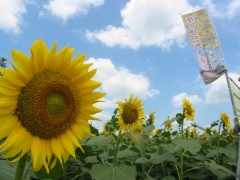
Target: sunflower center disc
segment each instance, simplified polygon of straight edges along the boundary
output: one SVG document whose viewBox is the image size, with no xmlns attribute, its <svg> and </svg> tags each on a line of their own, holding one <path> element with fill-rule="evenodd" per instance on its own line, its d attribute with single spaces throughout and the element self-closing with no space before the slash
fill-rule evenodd
<svg viewBox="0 0 240 180">
<path fill-rule="evenodd" d="M 126 124 L 132 124 L 136 122 L 138 118 L 138 113 L 136 109 L 131 107 L 132 106 L 127 105 L 124 107 L 123 114 L 123 119 Z"/>
<path fill-rule="evenodd" d="M 187 106 L 186 111 L 189 116 L 191 116 L 192 112 L 191 108 L 189 106 L 188 108 Z"/>
<path fill-rule="evenodd" d="M 67 100 L 65 96 L 65 95 L 60 92 L 55 91 L 50 93 L 47 96 L 47 111 L 49 114 L 58 117 L 56 116 L 61 116 L 64 112 L 65 108 L 66 110 L 67 104 Z"/>
<path fill-rule="evenodd" d="M 76 118 L 78 114 L 79 105 L 79 101 L 78 92 L 72 81 L 64 75 L 57 72 L 52 71 L 48 70 L 44 70 L 34 75 L 22 90 L 21 94 L 19 95 L 17 113 L 22 124 L 32 135 L 37 136 L 41 138 L 48 139 L 52 138 L 57 137 L 63 133 L 65 133 L 67 129 L 71 128 L 72 123 L 74 123 Z"/>
</svg>

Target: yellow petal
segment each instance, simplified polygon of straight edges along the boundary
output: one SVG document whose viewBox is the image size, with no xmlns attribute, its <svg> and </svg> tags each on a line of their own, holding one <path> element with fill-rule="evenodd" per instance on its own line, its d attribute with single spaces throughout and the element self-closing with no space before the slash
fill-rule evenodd
<svg viewBox="0 0 240 180">
<path fill-rule="evenodd" d="M 80 145 L 78 139 L 77 140 L 76 136 L 74 136 L 73 132 L 71 130 L 67 130 L 66 133 L 68 137 L 71 141 L 72 142 L 72 144 L 73 142 L 76 147 L 80 147 Z"/>
<path fill-rule="evenodd" d="M 58 159 L 60 160 L 61 158 L 62 164 L 66 162 L 67 161 L 69 157 L 69 153 L 67 152 L 63 146 L 59 137 L 57 138 L 56 138 L 51 139 L 51 146 L 53 153 L 56 155 L 54 152 L 57 152 L 58 155 L 55 157 L 59 157 Z M 55 142 L 53 144 L 52 141 L 54 139 Z M 54 151 L 53 149 L 54 147 Z"/>
<path fill-rule="evenodd" d="M 39 171 L 41 168 L 43 163 L 42 162 L 41 153 L 43 152 L 41 152 L 43 147 L 42 146 L 41 139 L 39 137 L 35 136 L 34 136 L 32 140 L 31 152 L 32 158 L 33 169 L 36 171 Z"/>
<path fill-rule="evenodd" d="M 75 149 L 74 144 L 69 140 L 67 134 L 63 134 L 60 136 L 61 142 L 63 146 L 69 154 L 71 154 L 76 160 Z"/>
<path fill-rule="evenodd" d="M 13 115 L 15 112 L 17 107 L 15 106 L 17 105 L 13 105 L 11 106 L 5 107 L 1 107 L 0 114 L 0 116 L 11 115 Z"/>
<path fill-rule="evenodd" d="M 46 45 L 42 40 L 43 39 L 39 39 L 35 41 L 30 49 L 31 53 L 30 62 L 29 60 L 30 69 L 32 73 L 33 74 L 34 74 L 44 69 L 46 62 L 48 51 L 48 49 Z"/>
<path fill-rule="evenodd" d="M 29 74 L 29 67 L 28 65 L 29 59 L 26 55 L 21 52 L 14 50 L 11 51 L 11 52 L 13 60 L 14 60 L 14 62 L 17 66 L 19 70 L 26 80 L 28 80 L 30 75 L 32 74 Z"/>
<path fill-rule="evenodd" d="M 0 107 L 9 106 L 13 106 L 13 105 L 17 106 L 17 99 L 13 98 L 1 98 L 0 101 Z"/>
<path fill-rule="evenodd" d="M 49 52 L 48 57 L 47 55 L 46 66 L 50 69 L 54 69 L 55 63 L 56 63 L 55 56 L 56 51 L 57 47 L 57 42 L 55 42 L 52 47 L 50 51 Z"/>
<path fill-rule="evenodd" d="M 61 66 L 64 60 L 63 58 L 68 49 L 68 46 L 66 46 L 58 52 L 55 57 L 55 65 L 54 70 L 59 71 L 61 71 L 61 69 L 62 71 Z"/>
</svg>

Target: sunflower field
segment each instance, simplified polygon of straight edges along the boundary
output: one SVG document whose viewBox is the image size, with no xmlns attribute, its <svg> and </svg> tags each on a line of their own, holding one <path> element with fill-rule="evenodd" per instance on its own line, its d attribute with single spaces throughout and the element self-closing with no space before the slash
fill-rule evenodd
<svg viewBox="0 0 240 180">
<path fill-rule="evenodd" d="M 14 62 L 10 62 L 13 69 L 6 68 L 5 58 L 1 58 L 0 81 L 0 176 L 0 180 L 38 180 L 42 179 L 67 180 L 176 180 L 209 179 L 213 180 L 228 179 L 236 179 L 238 147 L 238 135 L 232 127 L 229 116 L 224 112 L 220 112 L 218 120 L 214 120 L 209 127 L 204 128 L 194 123 L 195 109 L 189 100 L 183 98 L 182 105 L 182 112 L 177 113 L 175 117 L 169 117 L 158 127 L 154 126 L 156 110 L 149 115 L 144 114 L 143 101 L 131 94 L 128 98 L 116 102 L 118 108 L 114 111 L 110 120 L 105 123 L 101 133 L 87 121 L 99 119 L 93 116 L 101 110 L 93 105 L 100 102 L 105 93 L 94 91 L 102 84 L 91 79 L 97 70 L 89 70 L 90 64 L 84 64 L 85 55 L 78 55 L 72 60 L 74 49 L 67 46 L 56 53 L 56 42 L 49 51 L 43 40 L 36 40 L 30 49 L 31 53 L 30 58 L 18 51 L 11 51 Z"/>
</svg>

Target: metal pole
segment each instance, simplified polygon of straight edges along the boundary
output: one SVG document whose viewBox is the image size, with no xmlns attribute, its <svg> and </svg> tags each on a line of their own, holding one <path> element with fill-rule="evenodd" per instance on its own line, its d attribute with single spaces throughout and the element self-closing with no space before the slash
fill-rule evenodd
<svg viewBox="0 0 240 180">
<path fill-rule="evenodd" d="M 240 176 L 240 132 L 237 132 L 238 140 L 238 151 L 237 166 L 236 173 L 237 175 L 236 180 L 239 180 Z"/>
<path fill-rule="evenodd" d="M 237 113 L 235 109 L 235 104 L 233 99 L 233 95 L 229 80 L 228 74 L 227 71 L 225 73 L 228 87 L 231 100 L 234 116 L 235 117 L 234 120 L 234 124 L 235 130 L 237 134 L 238 140 L 238 147 L 237 162 L 236 174 L 237 174 L 236 180 L 240 180 L 240 126 L 239 126 L 240 124 L 238 118 Z"/>
<path fill-rule="evenodd" d="M 232 90 L 231 88 L 228 75 L 227 70 L 225 73 L 228 87 L 231 100 L 234 116 L 235 117 L 234 120 L 234 124 L 235 130 L 237 134 L 238 140 L 238 152 L 237 157 L 238 155 L 237 163 L 236 175 L 237 174 L 236 180 L 240 180 L 240 125 L 238 117 L 239 117 L 236 111 L 235 106 L 236 108 L 233 98 Z M 208 11 L 207 7 L 206 7 L 208 14 L 211 20 L 211 23 L 213 27 L 214 31 L 216 35 L 217 41 L 219 41 L 218 38 L 217 32 L 216 32 L 214 24 L 209 12 Z M 220 43 L 219 42 L 219 46 L 222 54 L 222 60 L 224 63 L 226 68 L 227 68 L 224 56 Z M 239 80 L 240 82 L 240 77 Z"/>
</svg>

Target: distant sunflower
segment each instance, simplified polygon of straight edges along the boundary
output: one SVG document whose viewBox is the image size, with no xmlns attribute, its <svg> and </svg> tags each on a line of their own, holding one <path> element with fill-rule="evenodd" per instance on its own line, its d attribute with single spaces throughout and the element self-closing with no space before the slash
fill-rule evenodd
<svg viewBox="0 0 240 180">
<path fill-rule="evenodd" d="M 155 120 L 155 115 L 156 111 L 152 111 L 152 112 L 149 117 L 149 122 L 150 124 L 154 124 Z"/>
<path fill-rule="evenodd" d="M 195 114 L 195 110 L 192 106 L 192 104 L 188 101 L 190 100 L 184 99 L 183 98 L 183 103 L 184 115 L 188 120 L 192 120 L 193 122 Z"/>
<path fill-rule="evenodd" d="M 229 130 L 231 128 L 231 124 L 229 116 L 224 112 L 222 113 L 221 114 L 221 119 L 223 123 L 226 130 Z"/>
<path fill-rule="evenodd" d="M 197 133 L 196 128 L 192 128 L 192 130 L 191 134 L 193 138 L 196 138 L 197 137 Z"/>
<path fill-rule="evenodd" d="M 166 127 L 168 131 L 171 131 L 172 129 L 172 123 L 169 123 L 165 125 L 165 129 Z M 166 120 L 167 121 L 171 120 L 170 119 L 169 116 Z"/>
<path fill-rule="evenodd" d="M 185 135 L 186 135 L 187 138 L 190 138 L 190 126 L 187 126 Z"/>
<path fill-rule="evenodd" d="M 118 105 L 119 106 L 118 113 L 117 118 L 118 116 L 118 122 L 117 122 L 119 125 L 121 130 L 130 131 L 132 132 L 139 127 L 142 126 L 142 119 L 147 117 L 144 114 L 142 106 L 143 106 L 142 100 L 139 100 L 136 96 L 135 99 L 133 95 L 131 95 L 129 99 L 125 99 L 125 102 L 121 102 L 121 101 L 116 102 Z"/>
<path fill-rule="evenodd" d="M 157 134 L 161 134 L 162 133 L 162 129 L 158 129 L 160 128 L 156 129 L 155 128 L 155 132 L 156 136 Z"/>
<path fill-rule="evenodd" d="M 231 128 L 230 130 L 230 134 L 232 138 L 237 139 L 238 138 L 237 133 L 235 130 L 236 129 Z"/>
<path fill-rule="evenodd" d="M 111 120 L 107 121 L 104 125 L 103 129 L 103 133 L 106 135 L 114 134 L 116 131 L 116 130 L 113 126 Z"/>
<path fill-rule="evenodd" d="M 54 43 L 50 51 L 41 39 L 35 41 L 30 49 L 31 53 L 30 58 L 18 51 L 14 50 L 10 51 L 14 62 L 10 62 L 14 69 L 1 69 L 0 71 L 5 75 L 0 77 L 0 135 L 0 139 L 6 138 L 4 142 L 0 145 L 0 151 L 6 151 L 4 158 L 12 158 L 12 161 L 17 161 L 30 150 L 32 157 L 33 170 L 38 171 L 44 166 L 49 174 L 49 167 L 53 168 L 57 158 L 62 165 L 68 160 L 69 154 L 76 158 L 75 150 L 78 146 L 82 150 L 79 140 L 83 141 L 85 135 L 91 135 L 88 120 L 98 119 L 92 116 L 92 115 L 101 111 L 100 109 L 94 107 L 93 104 L 100 101 L 100 99 L 106 94 L 92 91 L 101 86 L 101 83 L 91 80 L 96 73 L 96 69 L 89 71 L 90 64 L 84 64 L 85 55 L 77 55 L 76 59 L 70 60 L 75 50 L 66 46 L 56 54 L 57 43 Z"/>
</svg>

